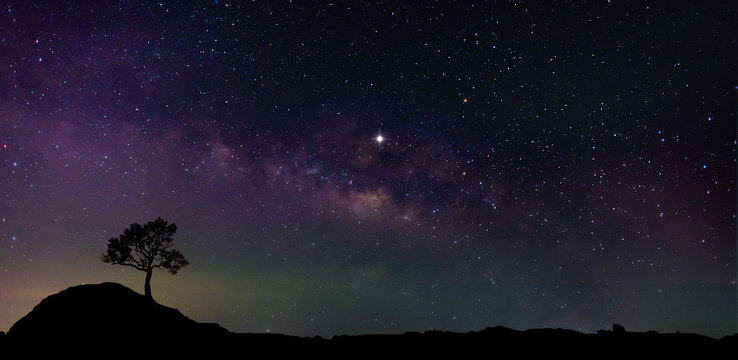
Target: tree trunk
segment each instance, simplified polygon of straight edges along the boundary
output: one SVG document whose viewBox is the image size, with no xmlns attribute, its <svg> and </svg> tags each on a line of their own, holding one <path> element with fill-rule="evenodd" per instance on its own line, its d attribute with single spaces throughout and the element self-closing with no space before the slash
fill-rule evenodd
<svg viewBox="0 0 738 360">
<path fill-rule="evenodd" d="M 145 284 L 145 296 L 150 299 L 153 299 L 151 293 L 151 287 L 150 282 L 152 275 L 152 269 L 148 269 L 146 273 Z"/>
</svg>

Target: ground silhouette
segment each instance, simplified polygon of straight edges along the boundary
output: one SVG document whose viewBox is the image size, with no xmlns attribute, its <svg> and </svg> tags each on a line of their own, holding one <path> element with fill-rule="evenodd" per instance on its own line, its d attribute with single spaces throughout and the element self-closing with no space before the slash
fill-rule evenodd
<svg viewBox="0 0 738 360">
<path fill-rule="evenodd" d="M 44 299 L 28 314 L 16 322 L 5 335 L 0 332 L 0 358 L 7 354 L 32 354 L 124 357 L 124 354 L 142 354 L 146 357 L 177 354 L 187 355 L 202 354 L 242 357 L 260 356 L 268 353 L 270 357 L 299 356 L 315 355 L 332 358 L 389 356 L 408 355 L 416 357 L 507 357 L 511 352 L 518 356 L 550 356 L 574 358 L 588 358 L 643 355 L 665 356 L 706 355 L 734 349 L 738 343 L 738 335 L 716 339 L 700 335 L 680 333 L 662 334 L 653 331 L 643 333 L 626 331 L 624 327 L 615 324 L 612 331 L 603 329 L 596 334 L 587 334 L 565 329 L 536 329 L 520 331 L 499 326 L 466 333 L 459 333 L 433 330 L 422 333 L 411 332 L 394 335 L 381 335 L 335 336 L 330 339 L 301 337 L 275 334 L 235 334 L 215 324 L 197 323 L 174 309 L 160 304 L 116 282 L 71 287 Z"/>
<path fill-rule="evenodd" d="M 188 318 L 175 309 L 161 305 L 118 283 L 105 282 L 107 283 L 74 286 L 44 299 L 28 314 L 13 325 L 8 332 L 8 336 L 31 337 L 102 336 L 114 335 L 119 336 L 169 334 L 180 336 L 191 333 L 199 335 L 205 332 L 218 332 L 223 333 L 228 331 L 214 324 L 200 324 Z"/>
</svg>

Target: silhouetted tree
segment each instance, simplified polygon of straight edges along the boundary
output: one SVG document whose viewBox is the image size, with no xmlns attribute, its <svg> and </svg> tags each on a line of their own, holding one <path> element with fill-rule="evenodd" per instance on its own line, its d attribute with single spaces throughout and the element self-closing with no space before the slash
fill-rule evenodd
<svg viewBox="0 0 738 360">
<path fill-rule="evenodd" d="M 137 223 L 131 224 L 120 236 L 109 239 L 107 247 L 107 253 L 102 255 L 102 261 L 106 263 L 128 266 L 146 272 L 145 285 L 145 296 L 152 299 L 150 282 L 153 269 L 158 268 L 166 269 L 170 274 L 175 274 L 182 268 L 189 264 L 179 250 L 169 248 L 177 228 L 174 223 L 170 224 L 159 218 L 142 226 Z"/>
</svg>

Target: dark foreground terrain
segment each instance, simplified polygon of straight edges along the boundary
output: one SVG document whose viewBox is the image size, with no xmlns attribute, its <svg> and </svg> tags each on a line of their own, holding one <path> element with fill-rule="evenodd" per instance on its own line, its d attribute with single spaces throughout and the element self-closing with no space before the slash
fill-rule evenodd
<svg viewBox="0 0 738 360">
<path fill-rule="evenodd" d="M 629 332 L 617 325 L 611 330 L 588 334 L 562 329 L 540 329 L 521 331 L 500 327 L 465 333 L 434 331 L 388 335 L 335 336 L 331 339 L 298 337 L 274 334 L 239 334 L 230 332 L 216 324 L 198 323 L 186 317 L 177 310 L 156 303 L 122 285 L 113 282 L 72 287 L 44 299 L 27 315 L 14 324 L 6 334 L 0 333 L 0 359 L 7 355 L 75 355 L 85 357 L 149 357 L 176 354 L 190 355 L 207 354 L 239 358 L 254 357 L 314 356 L 344 358 L 380 356 L 394 358 L 400 355 L 439 357 L 477 357 L 490 358 L 533 355 L 578 358 L 598 358 L 658 356 L 715 355 L 735 350 L 738 345 L 738 334 L 718 339 L 695 334 L 647 332 L 643 333 Z"/>
</svg>

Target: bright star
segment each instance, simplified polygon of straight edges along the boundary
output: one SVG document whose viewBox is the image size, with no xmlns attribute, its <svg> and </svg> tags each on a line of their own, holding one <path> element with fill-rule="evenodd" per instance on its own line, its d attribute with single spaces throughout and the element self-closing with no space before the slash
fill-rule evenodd
<svg viewBox="0 0 738 360">
<path fill-rule="evenodd" d="M 379 143 L 377 144 L 381 144 L 384 139 L 382 135 L 380 134 L 381 135 L 376 135 L 378 136 L 374 139 Z"/>
</svg>

